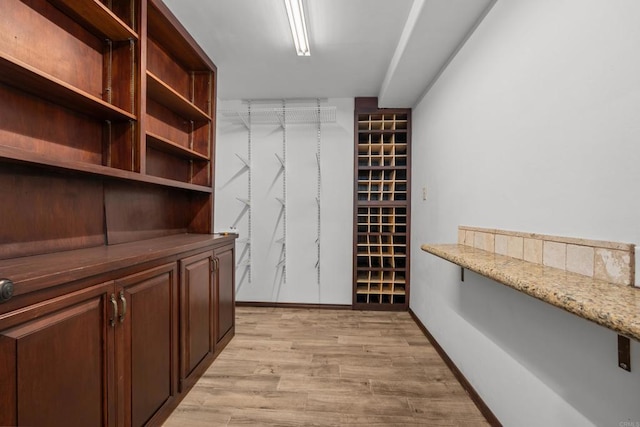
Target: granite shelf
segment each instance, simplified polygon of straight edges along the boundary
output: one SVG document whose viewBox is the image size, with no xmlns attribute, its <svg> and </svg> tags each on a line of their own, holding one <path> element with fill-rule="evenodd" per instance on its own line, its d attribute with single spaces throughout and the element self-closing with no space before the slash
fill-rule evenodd
<svg viewBox="0 0 640 427">
<path fill-rule="evenodd" d="M 616 284 L 546 266 L 541 265 L 459 244 L 423 244 L 420 249 L 545 302 L 612 330 L 625 337 L 640 341 L 640 288 L 632 286 Z"/>
</svg>

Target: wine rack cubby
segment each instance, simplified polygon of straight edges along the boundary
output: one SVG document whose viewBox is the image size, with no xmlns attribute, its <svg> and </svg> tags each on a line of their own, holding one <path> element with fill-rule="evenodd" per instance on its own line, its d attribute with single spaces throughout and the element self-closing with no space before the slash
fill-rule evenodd
<svg viewBox="0 0 640 427">
<path fill-rule="evenodd" d="M 377 100 L 369 98 L 357 98 L 355 117 L 355 189 L 354 264 L 353 307 L 359 309 L 390 310 L 403 310 L 408 307 L 409 295 L 409 239 L 410 203 L 410 109 L 381 110 L 377 108 Z"/>
</svg>

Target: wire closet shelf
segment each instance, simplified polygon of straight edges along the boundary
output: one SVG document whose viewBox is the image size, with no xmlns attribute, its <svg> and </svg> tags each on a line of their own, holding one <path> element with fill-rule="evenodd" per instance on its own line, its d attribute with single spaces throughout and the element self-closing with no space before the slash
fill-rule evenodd
<svg viewBox="0 0 640 427">
<path fill-rule="evenodd" d="M 284 126 L 286 117 L 286 125 L 303 124 L 336 123 L 336 106 L 323 106 L 319 107 L 315 106 L 283 107 L 251 107 L 251 125 L 266 124 L 276 124 Z M 249 120 L 247 109 L 245 108 L 241 110 L 232 110 L 230 109 L 218 110 L 218 116 L 226 122 L 234 124 L 241 124 L 248 128 Z"/>
</svg>

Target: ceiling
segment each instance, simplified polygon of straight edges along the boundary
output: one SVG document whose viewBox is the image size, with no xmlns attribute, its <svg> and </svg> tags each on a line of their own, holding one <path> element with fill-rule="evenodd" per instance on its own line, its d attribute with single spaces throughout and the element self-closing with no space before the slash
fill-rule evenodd
<svg viewBox="0 0 640 427">
<path fill-rule="evenodd" d="M 298 57 L 295 52 L 283 0 L 163 0 L 218 67 L 218 98 L 223 99 L 274 99 L 378 96 L 380 107 L 412 107 L 428 89 L 488 11 L 496 0 L 304 0 L 310 41 L 311 57 Z"/>
</svg>

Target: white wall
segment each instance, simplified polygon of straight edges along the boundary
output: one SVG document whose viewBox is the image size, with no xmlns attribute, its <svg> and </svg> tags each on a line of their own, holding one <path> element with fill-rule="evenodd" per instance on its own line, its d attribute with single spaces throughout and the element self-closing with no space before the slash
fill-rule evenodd
<svg viewBox="0 0 640 427">
<path fill-rule="evenodd" d="M 251 125 L 252 153 L 252 277 L 250 282 L 244 266 L 237 268 L 237 301 L 244 301 L 325 304 L 351 304 L 353 196 L 353 113 L 353 98 L 323 100 L 322 106 L 336 106 L 337 122 L 321 125 L 321 273 L 319 286 L 315 266 L 317 258 L 316 238 L 317 234 L 317 164 L 316 157 L 317 125 L 287 125 L 286 137 L 287 149 L 287 206 L 286 215 L 287 231 L 286 282 L 277 267 L 282 247 L 277 241 L 282 235 L 281 203 L 275 198 L 283 195 L 282 176 L 275 152 L 282 156 L 283 130 L 279 125 Z M 248 131 L 243 125 L 234 125 L 219 119 L 217 136 L 215 229 L 220 230 L 236 224 L 240 233 L 240 241 L 247 236 L 248 215 L 241 216 L 244 205 L 235 198 L 248 198 L 248 174 L 235 153 L 247 159 Z M 246 110 L 246 105 L 239 101 L 223 101 L 217 106 L 221 110 L 238 108 Z M 247 259 L 246 244 L 237 243 L 237 259 L 239 263 Z M 286 107 L 313 105 L 294 101 L 286 101 Z M 253 102 L 252 108 L 263 108 L 275 105 Z"/>
<path fill-rule="evenodd" d="M 616 333 L 469 272 L 464 283 L 459 282 L 459 268 L 418 249 L 423 242 L 456 242 L 458 224 L 635 243 L 640 244 L 640 94 L 640 0 L 499 0 L 487 17 L 413 113 L 413 128 L 412 293 L 411 306 L 505 426 L 615 426 L 640 424 L 640 343 L 632 342 L 632 374 L 617 368 Z M 427 186 L 428 199 L 422 202 L 422 187 Z"/>
</svg>

